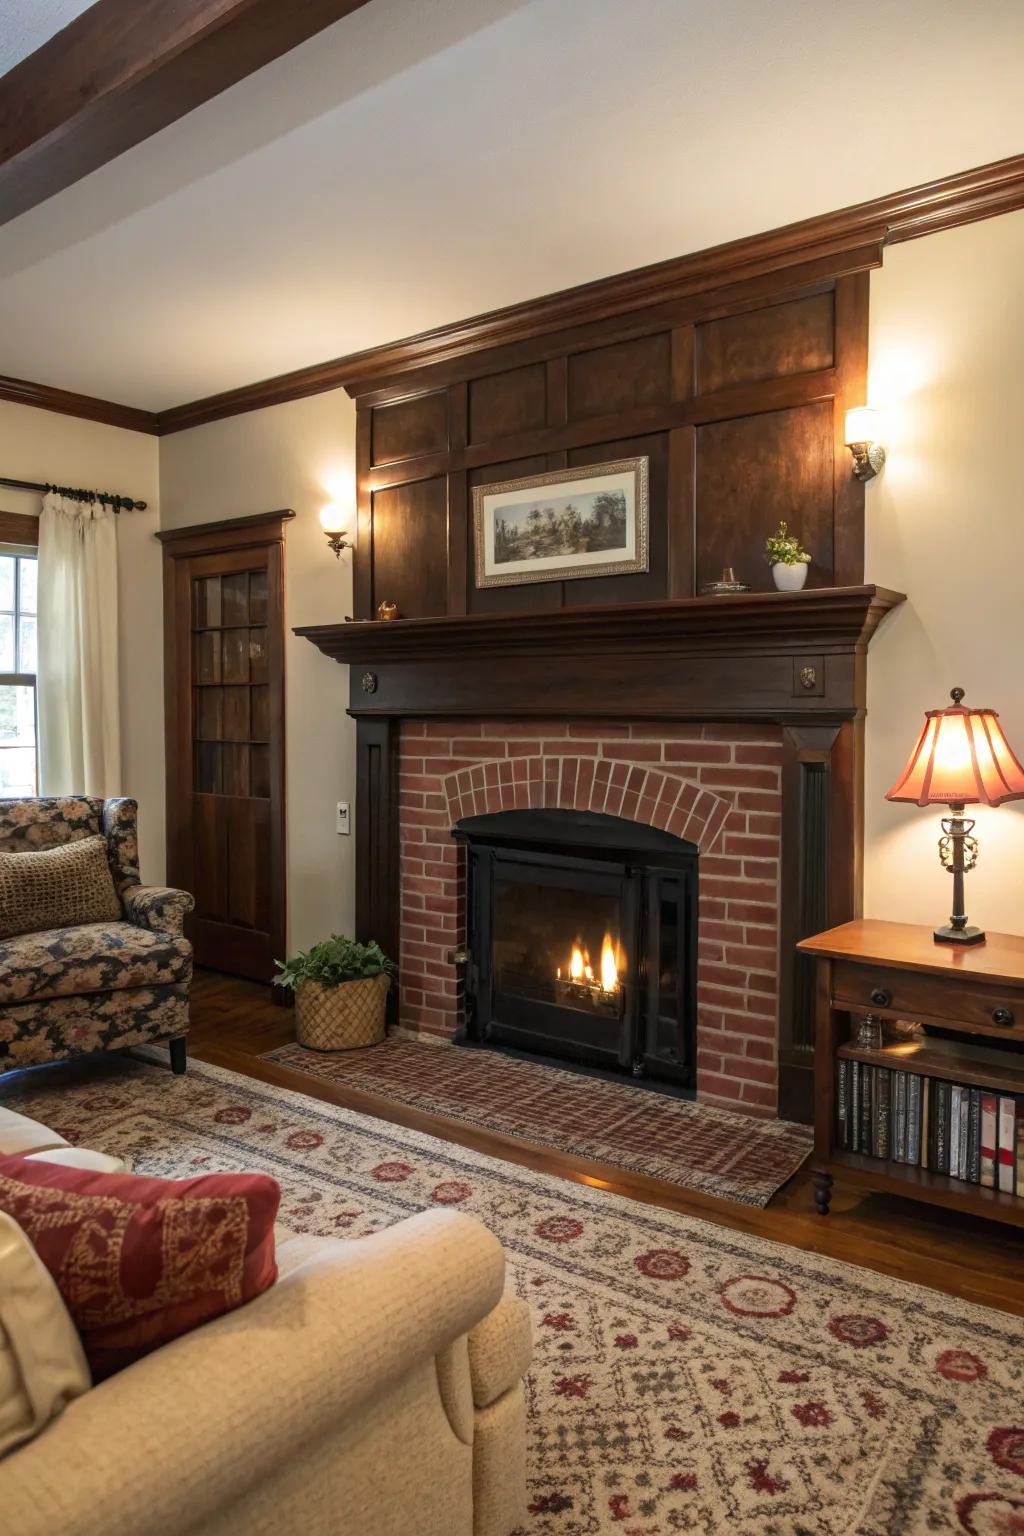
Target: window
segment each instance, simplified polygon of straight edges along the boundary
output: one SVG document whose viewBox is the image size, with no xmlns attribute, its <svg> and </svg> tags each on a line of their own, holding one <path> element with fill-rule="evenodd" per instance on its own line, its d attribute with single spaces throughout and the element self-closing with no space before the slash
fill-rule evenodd
<svg viewBox="0 0 1024 1536">
<path fill-rule="evenodd" d="M 36 668 L 36 554 L 9 547 L 0 549 L 0 798 L 36 795 L 37 789 Z"/>
</svg>

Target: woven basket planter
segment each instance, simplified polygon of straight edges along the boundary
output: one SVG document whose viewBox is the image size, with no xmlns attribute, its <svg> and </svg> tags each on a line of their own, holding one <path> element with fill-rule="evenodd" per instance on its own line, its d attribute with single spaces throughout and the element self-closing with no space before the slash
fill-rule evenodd
<svg viewBox="0 0 1024 1536">
<path fill-rule="evenodd" d="M 376 976 L 348 981 L 329 988 L 313 980 L 303 981 L 295 991 L 296 1038 L 300 1045 L 322 1051 L 348 1050 L 381 1043 L 385 1036 L 385 1009 L 390 977 L 382 973 Z"/>
</svg>

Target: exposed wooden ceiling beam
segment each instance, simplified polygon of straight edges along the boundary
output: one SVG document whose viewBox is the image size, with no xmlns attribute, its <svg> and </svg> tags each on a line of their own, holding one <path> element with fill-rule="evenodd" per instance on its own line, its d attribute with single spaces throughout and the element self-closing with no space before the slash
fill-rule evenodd
<svg viewBox="0 0 1024 1536">
<path fill-rule="evenodd" d="M 359 7 L 367 0 L 173 0 L 99 0 L 0 80 L 0 225 L 32 208 Z"/>
</svg>

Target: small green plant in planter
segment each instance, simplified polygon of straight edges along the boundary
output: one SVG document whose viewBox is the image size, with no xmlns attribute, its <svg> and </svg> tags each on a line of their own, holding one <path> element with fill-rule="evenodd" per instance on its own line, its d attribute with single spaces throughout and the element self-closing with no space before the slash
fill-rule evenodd
<svg viewBox="0 0 1024 1536">
<path fill-rule="evenodd" d="M 318 1050 L 351 1049 L 378 1043 L 384 1039 L 386 998 L 391 979 L 398 969 L 375 941 L 365 945 L 337 934 L 284 962 L 276 962 L 280 973 L 274 983 L 294 992 L 297 1040 L 301 1045 Z"/>
<path fill-rule="evenodd" d="M 784 591 L 800 591 L 806 582 L 808 566 L 812 557 L 802 547 L 798 538 L 789 532 L 786 521 L 780 521 L 777 531 L 765 539 L 765 555 L 770 566 L 777 589 Z"/>
</svg>

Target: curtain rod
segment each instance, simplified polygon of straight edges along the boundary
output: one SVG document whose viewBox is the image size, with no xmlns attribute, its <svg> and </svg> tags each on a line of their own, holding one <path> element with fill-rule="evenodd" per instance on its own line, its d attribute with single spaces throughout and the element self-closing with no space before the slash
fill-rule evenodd
<svg viewBox="0 0 1024 1536">
<path fill-rule="evenodd" d="M 0 477 L 0 486 L 21 490 L 32 491 L 44 494 L 53 491 L 72 499 L 83 501 L 98 501 L 112 505 L 114 512 L 118 513 L 122 510 L 146 510 L 147 502 L 108 493 L 98 493 L 92 490 L 59 486 L 4 477 Z"/>
</svg>

